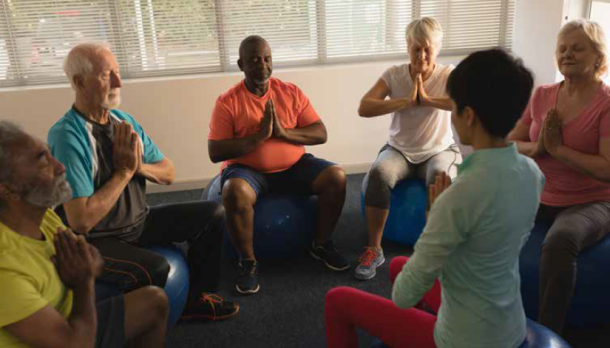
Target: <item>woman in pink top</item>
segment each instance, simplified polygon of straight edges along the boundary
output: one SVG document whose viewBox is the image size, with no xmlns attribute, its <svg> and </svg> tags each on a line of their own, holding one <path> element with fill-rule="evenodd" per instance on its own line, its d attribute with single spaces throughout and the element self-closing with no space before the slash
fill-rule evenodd
<svg viewBox="0 0 610 348">
<path fill-rule="evenodd" d="M 576 280 L 576 261 L 580 252 L 601 240 L 610 230 L 610 87 L 604 84 L 600 78 L 607 73 L 607 47 L 603 30 L 597 23 L 585 20 L 577 20 L 565 24 L 559 33 L 556 49 L 556 61 L 565 81 L 552 85 L 542 86 L 536 90 L 522 118 L 509 136 L 509 140 L 515 140 L 520 152 L 534 158 L 546 177 L 546 181 L 537 218 L 552 221 L 552 226 L 546 236 L 541 252 L 540 269 L 540 308 L 538 322 L 561 334 L 570 304 Z"/>
</svg>

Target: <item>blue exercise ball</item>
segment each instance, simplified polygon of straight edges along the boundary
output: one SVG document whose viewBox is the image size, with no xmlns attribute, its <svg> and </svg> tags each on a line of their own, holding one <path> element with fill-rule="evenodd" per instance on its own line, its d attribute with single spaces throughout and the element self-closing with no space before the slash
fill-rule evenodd
<svg viewBox="0 0 610 348">
<path fill-rule="evenodd" d="M 426 222 L 425 216 L 427 200 L 427 191 L 425 181 L 417 179 L 407 179 L 399 182 L 391 192 L 390 207 L 390 212 L 384 228 L 383 237 L 384 239 L 408 245 L 415 245 L 425 226 Z M 361 209 L 363 214 L 366 218 L 364 191 L 361 194 Z"/>
<path fill-rule="evenodd" d="M 168 328 L 173 327 L 179 320 L 184 309 L 188 299 L 190 283 L 189 280 L 189 267 L 179 247 L 174 245 L 166 245 L 164 246 L 154 246 L 146 247 L 146 249 L 153 251 L 165 257 L 170 265 L 170 269 L 165 287 L 164 288 L 169 300 L 170 311 L 168 318 Z"/>
<path fill-rule="evenodd" d="M 577 260 L 577 280 L 570 308 L 566 320 L 569 325 L 581 327 L 602 324 L 610 322 L 606 314 L 610 311 L 610 301 L 607 296 L 610 291 L 610 279 L 606 272 L 610 267 L 610 236 L 606 236 L 596 244 L 581 252 Z M 521 291 L 525 312 L 528 317 L 535 320 L 538 318 L 539 304 L 539 266 L 542 243 L 551 225 L 546 222 L 538 222 L 532 230 L 530 238 L 522 250 L 520 258 Z"/>
<path fill-rule="evenodd" d="M 549 329 L 527 318 L 527 328 L 525 341 L 517 348 L 570 348 L 570 345 L 559 336 Z M 372 348 L 390 348 L 379 340 L 375 338 Z"/>
<path fill-rule="evenodd" d="M 262 259 L 282 259 L 289 258 L 305 250 L 312 240 L 317 220 L 317 196 L 270 193 L 258 198 L 254 208 L 254 225 L 253 246 L 256 257 Z M 222 203 L 220 180 L 220 176 L 216 176 L 204 190 L 202 199 Z M 234 258 L 238 256 L 230 241 L 228 232 L 224 239 L 224 251 L 227 256 Z"/>
<path fill-rule="evenodd" d="M 188 298 L 189 290 L 189 269 L 185 260 L 179 247 L 174 245 L 166 245 L 162 246 L 150 246 L 145 248 L 161 255 L 165 257 L 170 265 L 170 269 L 167 281 L 164 289 L 168 297 L 170 308 L 170 312 L 168 318 L 168 329 L 171 329 L 179 320 Z M 96 300 L 98 301 L 112 297 L 123 294 L 117 285 L 104 282 L 96 282 Z"/>
</svg>

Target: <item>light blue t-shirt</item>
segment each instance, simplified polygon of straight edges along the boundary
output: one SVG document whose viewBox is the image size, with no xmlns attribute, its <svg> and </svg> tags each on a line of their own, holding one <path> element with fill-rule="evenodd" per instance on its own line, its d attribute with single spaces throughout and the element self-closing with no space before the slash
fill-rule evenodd
<svg viewBox="0 0 610 348">
<path fill-rule="evenodd" d="M 544 176 L 533 160 L 517 153 L 516 144 L 512 143 L 504 148 L 479 150 L 467 157 L 459 167 L 459 174 L 451 186 L 441 194 L 431 208 L 426 227 L 415 246 L 415 251 L 398 276 L 393 287 L 392 298 L 398 307 L 409 308 L 415 305 L 432 286 L 435 280 L 439 279 L 442 290 L 441 302 L 434 333 L 435 342 L 439 348 L 456 347 L 479 348 L 516 348 L 525 340 L 526 322 L 520 292 L 519 259 L 520 250 L 528 239 L 536 216 L 544 183 Z"/>
</svg>

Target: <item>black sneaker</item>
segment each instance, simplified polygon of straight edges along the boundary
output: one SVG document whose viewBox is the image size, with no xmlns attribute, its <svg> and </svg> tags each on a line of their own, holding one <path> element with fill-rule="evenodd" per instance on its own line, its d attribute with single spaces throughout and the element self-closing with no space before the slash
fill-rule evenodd
<svg viewBox="0 0 610 348">
<path fill-rule="evenodd" d="M 197 320 L 212 321 L 223 320 L 234 316 L 238 313 L 240 308 L 238 304 L 228 301 L 217 295 L 202 293 L 199 298 L 197 298 L 188 302 L 181 316 L 181 320 Z"/>
<path fill-rule="evenodd" d="M 316 245 L 315 240 L 311 246 L 310 253 L 312 257 L 323 262 L 329 269 L 337 271 L 343 271 L 349 269 L 350 265 L 347 259 L 340 254 L 335 248 L 332 239 L 323 245 Z"/>
<path fill-rule="evenodd" d="M 240 275 L 237 280 L 235 287 L 237 292 L 241 294 L 253 294 L 258 292 L 260 288 L 258 281 L 258 262 L 254 260 L 241 260 L 238 265 L 240 269 Z"/>
</svg>

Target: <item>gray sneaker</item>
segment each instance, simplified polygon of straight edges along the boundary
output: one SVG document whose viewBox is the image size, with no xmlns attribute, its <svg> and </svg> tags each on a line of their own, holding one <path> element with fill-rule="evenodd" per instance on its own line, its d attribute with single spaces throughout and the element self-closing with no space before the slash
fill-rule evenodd
<svg viewBox="0 0 610 348">
<path fill-rule="evenodd" d="M 376 274 L 376 268 L 382 265 L 385 261 L 383 251 L 377 251 L 373 248 L 365 247 L 365 252 L 360 256 L 359 260 L 359 264 L 355 270 L 355 276 L 357 279 L 364 280 L 372 279 Z"/>
</svg>

